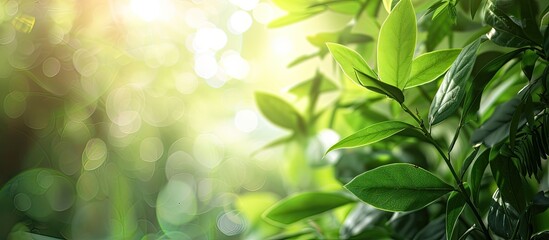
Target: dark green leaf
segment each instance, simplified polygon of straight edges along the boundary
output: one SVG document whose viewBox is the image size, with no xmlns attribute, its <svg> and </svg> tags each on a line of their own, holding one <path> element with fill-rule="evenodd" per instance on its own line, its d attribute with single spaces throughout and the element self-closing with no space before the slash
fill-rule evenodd
<svg viewBox="0 0 549 240">
<path fill-rule="evenodd" d="M 377 59 L 377 64 L 380 80 L 390 85 L 395 86 L 400 89 L 404 89 L 412 68 L 412 63 L 416 42 L 416 34 L 417 30 L 415 12 L 412 4 L 410 0 L 401 0 L 393 9 L 381 27 L 378 41 L 377 52 L 382 54 L 378 54 Z"/>
<path fill-rule="evenodd" d="M 413 128 L 413 126 L 409 124 L 403 122 L 395 121 L 386 121 L 369 126 L 341 140 L 330 148 L 327 153 L 336 149 L 346 148 L 350 148 L 368 145 L 382 140 L 391 136 L 407 128 Z"/>
<path fill-rule="evenodd" d="M 549 239 L 549 230 L 544 230 L 546 231 L 539 232 L 531 236 L 530 240 L 545 240 Z"/>
<path fill-rule="evenodd" d="M 517 7 L 520 7 L 523 27 L 525 34 L 530 39 L 537 44 L 540 44 L 542 41 L 542 37 L 536 17 L 537 10 L 535 7 L 536 3 L 532 0 L 521 0 Z"/>
<path fill-rule="evenodd" d="M 524 53 L 521 63 L 521 67 L 523 72 L 528 79 L 532 79 L 533 72 L 534 70 L 535 64 L 539 57 L 534 51 L 528 50 Z"/>
<path fill-rule="evenodd" d="M 309 95 L 311 91 L 311 89 L 313 85 L 313 79 L 308 79 L 308 80 L 301 82 L 294 86 L 289 89 L 288 88 L 288 92 L 298 97 L 305 97 Z M 330 80 L 323 75 L 319 74 L 313 78 L 319 78 L 320 80 L 319 93 L 323 93 L 333 91 L 338 89 L 338 87 Z"/>
<path fill-rule="evenodd" d="M 404 163 L 396 163 L 382 166 L 366 172 L 358 176 L 344 187 L 363 201 L 379 209 L 390 211 L 410 211 L 420 209 L 428 205 L 442 196 L 453 190 L 452 187 L 431 173 L 415 165 Z"/>
<path fill-rule="evenodd" d="M 436 17 L 438 18 L 433 19 L 428 28 L 427 38 L 425 42 L 426 50 L 429 51 L 433 51 L 442 41 L 446 37 L 452 35 L 452 28 L 453 24 L 452 20 L 448 11 L 443 11 Z"/>
<path fill-rule="evenodd" d="M 361 85 L 366 88 L 373 91 L 383 94 L 395 100 L 400 103 L 404 103 L 404 95 L 402 91 L 398 88 L 380 81 L 379 80 L 368 75 L 360 71 L 356 70 L 356 77 Z"/>
<path fill-rule="evenodd" d="M 260 111 L 269 121 L 278 126 L 284 128 L 296 131 L 303 131 L 305 127 L 305 121 L 301 116 L 290 104 L 276 96 L 267 93 L 257 92 L 255 94 L 256 102 L 258 106 Z"/>
<path fill-rule="evenodd" d="M 376 225 L 388 217 L 389 213 L 379 210 L 367 204 L 359 203 L 348 215 L 342 225 L 340 229 L 340 235 L 339 235 L 341 239 L 349 239 L 361 235 L 361 233 L 367 230 L 375 228 Z"/>
<path fill-rule="evenodd" d="M 479 107 L 480 103 L 483 93 L 484 89 L 492 79 L 499 70 L 508 62 L 514 58 L 525 49 L 518 49 L 498 57 L 487 63 L 475 76 L 472 83 L 471 88 L 467 93 L 464 105 L 464 111 L 462 115 L 475 114 Z"/>
<path fill-rule="evenodd" d="M 414 59 L 412 63 L 412 68 L 409 79 L 407 81 L 405 88 L 410 88 L 422 85 L 433 81 L 437 79 L 447 71 L 450 67 L 459 54 L 462 49 L 446 49 L 444 50 L 436 51 L 423 54 Z"/>
<path fill-rule="evenodd" d="M 540 191 L 533 197 L 532 204 L 532 209 L 535 215 L 543 212 L 546 211 L 549 207 L 549 191 L 546 192 Z"/>
<path fill-rule="evenodd" d="M 472 166 L 471 169 L 469 176 L 469 183 L 471 190 L 473 202 L 476 204 L 478 204 L 480 189 L 481 182 L 484 175 L 485 169 L 487 168 L 489 161 L 490 150 L 484 150 L 475 161 Z"/>
<path fill-rule="evenodd" d="M 332 55 L 341 68 L 344 74 L 351 79 L 358 85 L 362 85 L 356 75 L 355 70 L 356 69 L 365 74 L 373 78 L 377 78 L 376 74 L 373 71 L 368 65 L 364 59 L 355 51 L 345 46 L 335 43 L 328 43 L 326 44 L 330 51 Z"/>
<path fill-rule="evenodd" d="M 433 220 L 419 232 L 414 236 L 413 240 L 446 240 L 445 230 L 444 229 L 445 227 L 444 216 L 441 216 Z"/>
<path fill-rule="evenodd" d="M 525 208 L 526 202 L 523 190 L 524 188 L 521 177 L 518 170 L 511 159 L 508 157 L 506 157 L 499 153 L 499 148 L 495 148 L 491 150 L 490 157 L 490 166 L 492 173 L 500 191 L 503 200 L 511 205 L 515 209 L 520 212 Z"/>
<path fill-rule="evenodd" d="M 496 191 L 493 196 L 491 204 L 488 213 L 488 227 L 497 235 L 508 239 L 510 238 L 517 223 L 519 218 L 519 213 L 508 203 L 503 200 L 500 196 L 500 192 Z"/>
<path fill-rule="evenodd" d="M 471 17 L 473 20 L 476 14 L 476 13 L 481 5 L 481 4 L 483 0 L 469 0 L 470 2 L 470 11 Z"/>
<path fill-rule="evenodd" d="M 510 17 L 495 4 L 488 0 L 488 6 L 486 10 L 485 19 L 486 23 L 493 27 L 491 31 L 486 35 L 490 40 L 499 45 L 507 47 L 522 47 L 530 45 L 535 45 L 535 43 L 528 38 L 521 27 L 514 22 Z"/>
<path fill-rule="evenodd" d="M 546 29 L 545 29 L 543 45 L 543 49 L 546 57 L 546 59 L 548 55 L 549 57 L 549 25 L 547 25 Z"/>
<path fill-rule="evenodd" d="M 517 108 L 520 104 L 520 98 L 516 97 L 498 106 L 497 106 L 492 116 L 479 128 L 475 130 L 471 138 L 473 145 L 483 144 L 488 147 L 492 147 L 503 140 L 509 135 L 509 131 L 513 116 Z M 524 120 L 518 125 L 521 125 L 526 121 Z"/>
<path fill-rule="evenodd" d="M 452 192 L 448 198 L 446 210 L 446 235 L 448 240 L 452 240 L 458 237 L 454 235 L 457 222 L 458 222 L 459 217 L 463 211 L 465 206 L 465 200 L 462 194 L 458 192 Z"/>
<path fill-rule="evenodd" d="M 480 38 L 463 49 L 447 73 L 432 102 L 429 113 L 429 121 L 431 126 L 444 120 L 453 114 L 461 104 L 465 95 L 465 88 L 466 84 L 475 62 L 477 52 L 480 45 Z"/>
<path fill-rule="evenodd" d="M 267 219 L 276 223 L 287 224 L 291 224 L 300 220 L 316 215 L 353 202 L 355 201 L 339 193 L 317 192 L 310 192 L 306 193 L 301 193 L 284 199 L 280 201 L 266 211 L 263 216 Z"/>
</svg>

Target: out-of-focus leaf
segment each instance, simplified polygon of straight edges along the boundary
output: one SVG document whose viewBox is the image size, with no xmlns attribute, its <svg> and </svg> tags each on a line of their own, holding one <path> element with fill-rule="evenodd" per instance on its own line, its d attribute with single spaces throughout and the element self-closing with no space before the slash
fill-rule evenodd
<svg viewBox="0 0 549 240">
<path fill-rule="evenodd" d="M 349 183 L 343 186 L 363 201 L 377 208 L 388 211 L 410 211 L 420 209 L 428 205 L 442 196 L 453 190 L 452 187 L 431 173 L 413 164 L 401 163 L 395 163 L 382 166 L 366 172 L 358 176 Z"/>
<path fill-rule="evenodd" d="M 481 182 L 484 175 L 485 169 L 487 168 L 489 161 L 490 151 L 488 150 L 484 150 L 476 159 L 471 168 L 471 170 L 469 173 L 469 183 L 471 190 L 472 199 L 475 204 L 478 204 L 480 189 Z"/>
<path fill-rule="evenodd" d="M 523 72 L 528 79 L 532 79 L 533 72 L 534 70 L 535 64 L 539 57 L 534 51 L 528 50 L 524 53 L 521 63 L 521 67 Z"/>
<path fill-rule="evenodd" d="M 351 239 L 355 238 L 365 231 L 370 229 L 374 229 L 378 223 L 387 218 L 391 215 L 386 212 L 377 209 L 369 205 L 363 203 L 359 203 L 348 215 L 342 225 L 340 229 L 340 235 L 339 235 L 341 239 Z"/>
<path fill-rule="evenodd" d="M 386 11 L 390 13 L 392 8 L 392 4 L 393 0 L 383 0 L 382 3 L 383 1 L 383 5 Z"/>
<path fill-rule="evenodd" d="M 285 26 L 304 20 L 324 11 L 324 8 L 317 8 L 315 9 L 311 9 L 307 12 L 291 13 L 276 19 L 270 22 L 268 25 L 269 28 L 276 28 Z"/>
<path fill-rule="evenodd" d="M 316 231 L 312 228 L 306 228 L 299 231 L 293 232 L 284 233 L 278 234 L 274 236 L 269 237 L 268 240 L 285 240 L 292 239 L 304 236 L 310 234 L 312 234 Z"/>
<path fill-rule="evenodd" d="M 253 156 L 264 150 L 282 145 L 291 141 L 295 136 L 294 135 L 291 135 L 287 136 L 281 137 L 268 143 L 251 153 L 251 156 Z"/>
<path fill-rule="evenodd" d="M 400 89 L 404 88 L 412 68 L 412 61 L 416 43 L 416 36 L 417 30 L 415 12 L 411 0 L 401 0 L 394 8 L 382 25 L 379 36 L 377 49 L 378 55 L 377 60 L 377 64 L 380 80 L 390 85 L 395 86 Z"/>
<path fill-rule="evenodd" d="M 476 14 L 476 13 L 481 5 L 481 2 L 482 4 L 483 0 L 469 0 L 470 2 L 470 11 L 471 17 L 473 20 Z"/>
<path fill-rule="evenodd" d="M 417 234 L 420 231 L 430 222 L 429 217 L 429 212 L 426 208 L 410 212 L 395 212 L 391 218 L 388 222 L 389 226 L 393 229 L 393 237 L 396 239 L 406 239 Z"/>
<path fill-rule="evenodd" d="M 267 219 L 276 223 L 287 224 L 291 224 L 300 220 L 322 213 L 347 204 L 354 202 L 354 200 L 339 193 L 317 192 L 308 192 L 306 193 L 301 193 L 284 199 L 280 201 L 266 211 L 263 216 Z"/>
<path fill-rule="evenodd" d="M 301 115 L 287 102 L 274 95 L 268 94 L 269 93 L 256 92 L 255 95 L 256 102 L 261 112 L 269 121 L 278 126 L 284 128 L 296 131 L 304 131 L 305 126 L 305 122 Z"/>
<path fill-rule="evenodd" d="M 377 78 L 376 74 L 373 71 L 368 65 L 364 59 L 355 51 L 345 46 L 335 43 L 328 43 L 326 44 L 329 49 L 332 55 L 341 68 L 345 75 L 351 79 L 357 84 L 362 86 L 358 78 L 355 73 L 355 69 L 373 78 Z"/>
<path fill-rule="evenodd" d="M 320 1 L 318 0 L 272 0 L 273 3 L 280 8 L 286 11 L 291 12 L 303 12 L 307 10 L 311 5 L 316 4 Z"/>
<path fill-rule="evenodd" d="M 531 0 L 520 0 L 520 4 L 518 4 L 519 9 L 520 8 L 523 27 L 526 36 L 530 39 L 537 44 L 541 44 L 543 38 L 540 31 L 538 23 L 536 19 L 537 11 L 535 8 L 536 3 Z"/>
<path fill-rule="evenodd" d="M 440 43 L 446 37 L 452 34 L 452 26 L 453 24 L 449 14 L 447 11 L 443 11 L 442 13 L 437 16 L 437 18 L 433 19 L 428 29 L 427 38 L 425 42 L 426 50 L 429 51 L 433 51 Z"/>
<path fill-rule="evenodd" d="M 419 232 L 414 236 L 413 240 L 446 240 L 445 229 L 445 220 L 444 216 L 441 216 L 433 220 Z"/>
<path fill-rule="evenodd" d="M 328 152 L 332 151 L 336 149 L 346 148 L 350 148 L 368 145 L 382 140 L 391 136 L 407 128 L 413 128 L 413 126 L 409 124 L 403 122 L 395 121 L 386 121 L 369 126 L 341 140 L 333 146 L 329 148 Z"/>
<path fill-rule="evenodd" d="M 501 194 L 503 200 L 508 203 L 515 209 L 519 212 L 523 211 L 526 205 L 526 201 L 523 190 L 524 188 L 523 182 L 518 170 L 511 159 L 508 157 L 506 157 L 499 153 L 499 148 L 496 147 L 491 150 L 490 155 L 490 167 L 495 180 Z"/>
<path fill-rule="evenodd" d="M 288 88 L 288 92 L 298 97 L 305 97 L 309 95 L 307 94 L 310 94 L 312 86 L 313 86 L 313 79 L 308 79 L 297 84 L 289 89 Z M 315 78 L 320 78 L 320 80 L 319 93 L 323 93 L 333 91 L 338 89 L 338 87 L 330 80 L 320 73 L 319 75 L 314 77 Z"/>
<path fill-rule="evenodd" d="M 547 25 L 546 29 L 545 29 L 543 45 L 544 52 L 546 56 L 549 56 L 549 25 Z"/>
<path fill-rule="evenodd" d="M 485 22 L 494 28 L 488 33 L 486 35 L 490 40 L 499 45 L 506 47 L 522 47 L 530 45 L 535 45 L 535 42 L 528 38 L 521 27 L 514 22 L 508 15 L 500 9 L 495 4 L 488 0 L 488 6 L 486 10 L 485 17 Z"/>
<path fill-rule="evenodd" d="M 390 85 L 368 75 L 357 70 L 356 73 L 356 77 L 362 86 L 368 89 L 379 93 L 384 94 L 400 103 L 404 103 L 404 95 L 402 91 L 398 88 L 394 86 Z"/>
<path fill-rule="evenodd" d="M 530 240 L 544 240 L 549 239 L 549 231 L 547 230 L 545 231 L 539 232 L 531 236 Z"/>
<path fill-rule="evenodd" d="M 549 191 L 543 192 L 544 191 L 540 191 L 533 197 L 532 202 L 532 209 L 535 215 L 536 214 L 541 213 L 545 211 L 549 208 Z"/>
<path fill-rule="evenodd" d="M 499 236 L 509 239 L 512 235 L 519 218 L 519 213 L 508 203 L 503 200 L 500 195 L 500 191 L 496 191 L 493 196 L 488 213 L 488 226 L 492 232 Z"/>
<path fill-rule="evenodd" d="M 444 50 L 436 51 L 423 54 L 414 59 L 412 63 L 412 69 L 408 80 L 404 88 L 410 88 L 422 85 L 433 81 L 437 79 L 448 70 L 461 51 L 461 49 L 448 49 Z"/>
<path fill-rule="evenodd" d="M 321 55 L 320 51 L 315 53 L 309 54 L 300 56 L 295 59 L 288 64 L 287 67 L 290 68 L 300 64 L 308 60 Z"/>
<path fill-rule="evenodd" d="M 466 84 L 475 62 L 477 52 L 480 45 L 480 38 L 463 49 L 446 74 L 443 81 L 436 94 L 431 104 L 429 115 L 429 122 L 431 126 L 444 120 L 453 114 L 461 104 L 466 92 L 465 88 Z"/>
<path fill-rule="evenodd" d="M 470 165 L 476 157 L 478 152 L 481 149 L 477 147 L 478 148 L 474 148 L 473 152 L 471 152 L 463 162 L 463 164 L 460 170 L 460 175 L 463 179 L 463 177 Z"/>
<path fill-rule="evenodd" d="M 492 147 L 506 138 L 509 134 L 509 130 L 513 116 L 517 108 L 520 104 L 520 98 L 516 97 L 500 105 L 496 108 L 492 116 L 479 128 L 475 130 L 471 138 L 473 145 L 483 144 L 488 147 Z M 524 124 L 525 120 L 523 120 L 518 124 L 520 125 Z"/>
<path fill-rule="evenodd" d="M 356 15 L 360 9 L 361 7 L 361 2 L 353 0 L 331 0 L 333 1 L 328 1 L 324 3 L 329 9 L 335 12 L 341 13 L 349 15 Z"/>
<path fill-rule="evenodd" d="M 458 239 L 456 238 L 458 237 L 454 235 L 456 226 L 458 222 L 459 217 L 463 211 L 465 206 L 465 200 L 462 194 L 454 191 L 449 195 L 446 208 L 446 235 L 448 240 Z"/>
<path fill-rule="evenodd" d="M 463 115 L 466 116 L 470 114 L 475 114 L 479 108 L 484 89 L 500 69 L 508 62 L 514 58 L 525 49 L 518 49 L 498 57 L 487 63 L 475 76 L 472 83 L 471 88 L 467 93 L 464 105 L 464 110 Z"/>
</svg>

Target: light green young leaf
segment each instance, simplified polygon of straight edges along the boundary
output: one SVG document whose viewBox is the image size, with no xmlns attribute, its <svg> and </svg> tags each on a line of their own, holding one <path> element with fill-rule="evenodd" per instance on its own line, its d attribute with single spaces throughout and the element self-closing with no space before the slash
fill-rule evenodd
<svg viewBox="0 0 549 240">
<path fill-rule="evenodd" d="M 409 124 L 403 122 L 395 121 L 387 121 L 379 123 L 367 127 L 341 140 L 330 148 L 327 153 L 336 149 L 346 148 L 350 148 L 368 145 L 382 140 L 387 138 L 397 133 L 402 131 L 407 128 L 413 128 L 413 126 Z"/>
<path fill-rule="evenodd" d="M 400 103 L 403 103 L 405 99 L 404 100 L 404 95 L 402 91 L 394 86 L 385 83 L 380 81 L 380 80 L 373 78 L 365 74 L 360 71 L 356 70 L 356 76 L 362 86 L 368 89 L 379 93 L 384 94 Z"/>
<path fill-rule="evenodd" d="M 303 131 L 305 127 L 305 122 L 301 115 L 287 102 L 274 95 L 268 94 L 269 93 L 256 92 L 255 95 L 256 102 L 260 111 L 269 121 L 278 126 L 284 128 L 296 131 L 296 132 Z"/>
<path fill-rule="evenodd" d="M 386 11 L 389 13 L 391 12 L 392 2 L 394 1 L 390 0 L 383 0 L 383 5 Z"/>
<path fill-rule="evenodd" d="M 411 0 L 401 0 L 394 8 L 385 21 L 382 26 L 379 34 L 377 50 L 378 53 L 377 64 L 380 80 L 401 89 L 404 88 L 412 67 L 412 61 L 416 43 L 416 36 L 417 30 L 415 12 Z"/>
<path fill-rule="evenodd" d="M 309 192 L 305 193 L 301 193 L 287 198 L 280 201 L 266 211 L 263 216 L 264 218 L 276 223 L 285 224 L 291 224 L 298 221 L 333 209 L 344 205 L 350 203 L 354 202 L 354 200 L 339 193 L 317 192 Z"/>
<path fill-rule="evenodd" d="M 480 39 L 478 39 L 464 48 L 459 55 L 446 74 L 443 81 L 436 94 L 431 104 L 429 115 L 429 122 L 431 126 L 444 120 L 453 114 L 458 109 L 462 102 L 466 92 L 466 83 L 473 68 L 476 58 L 476 54 L 480 45 Z"/>
<path fill-rule="evenodd" d="M 363 201 L 379 209 L 390 211 L 411 211 L 423 208 L 447 193 L 453 191 L 452 187 L 431 173 L 415 165 L 406 163 L 396 163 L 382 166 L 366 172 L 358 176 L 344 186 L 347 189 Z"/>
<path fill-rule="evenodd" d="M 408 80 L 405 86 L 406 89 L 422 85 L 433 81 L 437 79 L 448 70 L 461 51 L 461 49 L 447 49 L 426 53 L 421 55 L 414 59 L 412 63 L 412 69 Z"/>
<path fill-rule="evenodd" d="M 335 43 L 328 43 L 326 44 L 330 51 L 332 55 L 341 68 L 345 75 L 354 81 L 357 85 L 362 85 L 357 77 L 355 73 L 355 69 L 373 78 L 377 78 L 376 74 L 373 71 L 359 53 L 345 46 Z"/>
<path fill-rule="evenodd" d="M 276 28 L 285 26 L 304 20 L 313 16 L 325 10 L 323 9 L 325 8 L 316 8 L 306 12 L 290 13 L 286 15 L 276 19 L 268 23 L 268 27 L 271 28 Z"/>
<path fill-rule="evenodd" d="M 453 240 L 458 238 L 454 234 L 454 233 L 459 217 L 463 211 L 465 206 L 465 200 L 462 194 L 458 192 L 452 192 L 448 198 L 446 210 L 446 240 Z"/>
</svg>

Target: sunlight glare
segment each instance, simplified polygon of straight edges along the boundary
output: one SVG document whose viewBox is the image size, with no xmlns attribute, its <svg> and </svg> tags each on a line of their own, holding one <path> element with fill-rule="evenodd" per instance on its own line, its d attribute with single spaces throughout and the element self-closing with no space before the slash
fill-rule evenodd
<svg viewBox="0 0 549 240">
<path fill-rule="evenodd" d="M 133 13 L 134 14 L 145 21 L 149 22 L 151 21 L 169 18 L 172 8 L 167 0 L 131 0 L 130 6 Z"/>
</svg>

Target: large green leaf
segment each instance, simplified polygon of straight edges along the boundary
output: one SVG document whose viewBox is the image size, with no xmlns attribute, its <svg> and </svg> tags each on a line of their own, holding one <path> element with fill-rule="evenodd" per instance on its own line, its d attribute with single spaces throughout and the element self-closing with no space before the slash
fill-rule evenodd
<svg viewBox="0 0 549 240">
<path fill-rule="evenodd" d="M 276 223 L 286 224 L 290 224 L 309 217 L 328 211 L 346 204 L 354 202 L 354 200 L 339 193 L 317 192 L 308 192 L 306 193 L 301 193 L 287 198 L 280 201 L 266 211 L 263 216 L 267 219 Z"/>
<path fill-rule="evenodd" d="M 436 124 L 444 120 L 453 114 L 461 104 L 466 92 L 465 89 L 466 84 L 475 62 L 477 52 L 480 45 L 480 39 L 478 39 L 464 48 L 458 56 L 456 60 L 452 65 L 450 69 L 446 74 L 443 81 L 436 94 L 431 104 L 429 115 L 430 126 Z"/>
<path fill-rule="evenodd" d="M 502 141 L 509 135 L 509 131 L 514 114 L 517 108 L 521 102 L 520 98 L 516 97 L 498 106 L 497 106 L 492 116 L 479 128 L 475 130 L 471 138 L 471 142 L 475 145 L 481 144 L 481 143 L 488 147 L 491 147 Z M 519 126 L 524 124 L 525 120 L 522 120 L 519 124 Z"/>
<path fill-rule="evenodd" d="M 506 239 L 510 239 L 515 227 L 519 220 L 519 213 L 508 203 L 504 201 L 500 195 L 500 191 L 498 189 L 492 197 L 492 201 L 489 208 L 487 222 L 488 220 L 488 227 L 497 235 L 502 237 Z"/>
<path fill-rule="evenodd" d="M 404 88 L 410 88 L 422 85 L 433 81 L 437 79 L 448 70 L 461 51 L 461 49 L 447 49 L 426 53 L 421 55 L 414 59 L 412 63 L 412 69 L 408 80 Z"/>
<path fill-rule="evenodd" d="M 351 79 L 359 85 L 362 85 L 357 77 L 355 73 L 355 69 L 373 78 L 377 78 L 376 74 L 373 71 L 368 65 L 364 59 L 355 51 L 345 46 L 335 43 L 328 43 L 326 44 L 330 51 L 332 55 L 341 68 L 345 75 Z"/>
<path fill-rule="evenodd" d="M 419 209 L 424 207 L 446 194 L 452 191 L 452 187 L 431 173 L 415 165 L 406 163 L 396 163 L 382 166 L 366 172 L 358 176 L 344 186 L 347 189 L 363 201 L 379 209 L 390 211 L 410 211 Z"/>
<path fill-rule="evenodd" d="M 457 222 L 458 222 L 459 217 L 463 211 L 465 206 L 465 199 L 461 193 L 457 192 L 452 192 L 448 198 L 446 209 L 446 239 L 450 240 L 457 239 L 457 236 L 454 235 Z"/>
<path fill-rule="evenodd" d="M 513 208 L 520 212 L 525 209 L 526 205 L 526 199 L 524 193 L 524 186 L 520 175 L 518 170 L 513 162 L 511 158 L 504 156 L 499 153 L 499 148 L 496 147 L 491 150 L 490 155 L 490 167 L 495 180 L 501 194 L 502 199 L 506 202 L 510 204 Z"/>
<path fill-rule="evenodd" d="M 409 124 L 403 122 L 395 121 L 387 121 L 372 125 L 360 130 L 341 140 L 333 146 L 329 148 L 328 152 L 332 151 L 336 149 L 346 148 L 350 148 L 368 145 L 382 140 L 387 138 L 407 128 L 413 128 L 413 126 Z"/>
<path fill-rule="evenodd" d="M 485 21 L 488 25 L 492 26 L 492 30 L 485 35 L 490 39 L 490 40 L 499 45 L 507 47 L 521 47 L 531 45 L 535 45 L 535 43 L 527 37 L 522 28 L 518 25 L 503 11 L 491 1 L 488 1 L 488 6 L 486 10 L 485 17 Z"/>
<path fill-rule="evenodd" d="M 278 126 L 284 128 L 296 131 L 303 131 L 305 127 L 305 122 L 301 115 L 293 108 L 290 104 L 276 96 L 268 93 L 256 92 L 255 95 L 256 102 L 261 112 L 269 121 Z"/>
<path fill-rule="evenodd" d="M 394 8 L 385 21 L 381 28 L 378 40 L 377 52 L 378 52 L 377 64 L 380 80 L 401 89 L 404 88 L 412 67 L 412 61 L 416 43 L 416 34 L 417 30 L 415 13 L 412 4 L 410 0 L 401 0 Z"/>
<path fill-rule="evenodd" d="M 405 98 L 403 93 L 400 89 L 396 87 L 383 82 L 364 73 L 360 71 L 356 70 L 356 77 L 361 85 L 366 88 L 373 91 L 383 94 L 395 100 L 400 103 L 403 103 Z"/>
</svg>

